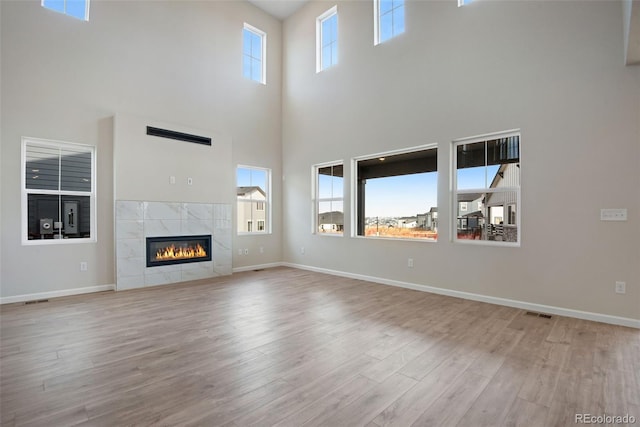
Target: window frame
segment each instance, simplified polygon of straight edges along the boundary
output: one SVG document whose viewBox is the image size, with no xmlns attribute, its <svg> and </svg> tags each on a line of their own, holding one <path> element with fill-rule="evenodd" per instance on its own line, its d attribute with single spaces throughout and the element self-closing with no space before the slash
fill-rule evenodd
<svg viewBox="0 0 640 427">
<path fill-rule="evenodd" d="M 351 189 L 351 196 L 350 201 L 353 214 L 350 220 L 351 232 L 350 237 L 372 240 L 382 240 L 412 242 L 418 242 L 437 243 L 440 239 L 396 237 L 372 236 L 358 235 L 358 218 L 360 210 L 358 203 L 358 162 L 365 160 L 378 158 L 378 159 L 400 154 L 406 154 L 414 152 L 430 150 L 436 150 L 436 171 L 436 204 L 438 204 L 439 194 L 439 182 L 440 180 L 438 156 L 439 144 L 436 142 L 406 148 L 382 152 L 355 157 L 351 159 L 351 177 L 350 181 Z M 438 208 L 438 206 L 432 206 L 432 207 Z"/>
<path fill-rule="evenodd" d="M 22 137 L 21 146 L 21 242 L 23 246 L 38 245 L 59 245 L 72 244 L 97 243 L 97 221 L 96 217 L 97 211 L 96 205 L 97 197 L 97 173 L 96 169 L 97 163 L 97 147 L 93 145 L 47 139 L 28 137 Z M 60 177 L 58 180 L 58 190 L 27 189 L 26 177 L 27 161 L 26 153 L 29 143 L 41 146 L 47 146 L 61 150 L 65 148 L 79 148 L 88 150 L 91 154 L 91 191 L 73 191 L 60 189 Z M 89 209 L 90 237 L 86 238 L 78 237 L 80 238 L 56 239 L 29 239 L 28 223 L 29 219 L 28 202 L 28 198 L 30 194 L 52 195 L 63 196 L 72 196 L 89 197 L 90 208 Z"/>
<path fill-rule="evenodd" d="M 380 12 L 380 6 L 381 0 L 373 0 L 374 14 L 374 47 L 380 44 L 388 41 L 406 32 L 406 2 L 403 1 L 404 14 L 403 18 L 404 22 L 404 28 L 402 32 L 397 33 L 392 29 L 392 36 L 384 40 L 381 40 L 381 26 L 382 28 L 381 20 L 382 16 Z M 389 13 L 393 13 L 394 8 L 393 7 Z"/>
<path fill-rule="evenodd" d="M 272 234 L 272 170 L 269 168 L 238 164 L 235 170 L 236 199 L 235 203 L 236 209 L 235 222 L 236 220 L 235 229 L 237 236 Z M 244 200 L 237 198 L 238 178 L 238 169 L 246 169 L 264 172 L 266 173 L 265 193 L 266 191 L 265 200 L 252 200 L 250 199 Z M 251 205 L 260 202 L 264 202 L 264 209 L 259 211 L 265 212 L 265 226 L 264 230 L 254 230 L 253 223 L 258 221 L 258 218 L 250 218 L 246 221 L 252 222 L 251 229 L 254 231 L 238 231 L 238 211 L 237 213 L 239 203 L 245 203 Z M 256 211 L 258 211 L 257 206 L 256 207 Z"/>
<path fill-rule="evenodd" d="M 322 24 L 327 20 L 335 15 L 336 19 L 336 30 L 335 39 L 331 43 L 335 44 L 336 52 L 336 58 L 338 57 L 338 35 L 339 29 L 337 5 L 335 5 L 316 18 L 316 73 L 318 73 L 334 66 L 339 62 L 337 58 L 336 62 L 329 65 L 325 66 L 322 53 L 323 49 L 322 38 L 323 33 Z"/>
<path fill-rule="evenodd" d="M 486 246 L 511 247 L 521 247 L 522 242 L 521 201 L 521 191 L 522 187 L 521 176 L 522 150 L 522 137 L 520 128 L 496 132 L 453 140 L 451 146 L 451 216 L 451 225 L 450 229 L 451 233 L 451 239 L 452 243 Z M 460 145 L 491 141 L 502 138 L 514 137 L 518 136 L 518 157 L 517 166 L 520 171 L 517 187 L 510 186 L 490 188 L 490 180 L 484 183 L 489 187 L 465 189 L 460 190 L 456 187 L 458 186 L 457 147 Z M 501 226 L 508 225 L 517 227 L 517 242 L 490 240 L 483 240 L 459 239 L 458 234 L 458 194 L 490 193 L 494 194 L 499 193 L 508 193 L 510 192 L 516 192 L 515 213 L 515 224 L 511 224 L 509 218 L 506 218 L 509 206 L 515 204 L 505 202 Z M 483 203 L 482 208 L 483 210 L 491 208 L 487 204 Z"/>
<path fill-rule="evenodd" d="M 245 22 L 243 26 L 242 41 L 242 58 L 243 76 L 245 79 L 266 85 L 266 78 L 267 44 L 267 33 Z M 256 80 L 250 77 L 245 76 L 244 73 L 245 59 L 246 61 L 247 56 L 244 52 L 244 43 L 245 31 L 249 32 L 256 36 L 260 37 L 261 43 L 261 73 L 260 80 Z M 254 57 L 249 57 L 252 59 Z"/>
<path fill-rule="evenodd" d="M 83 0 L 85 4 L 84 16 L 81 18 L 77 16 L 71 14 L 67 12 L 67 6 L 68 0 L 61 0 L 64 6 L 62 11 L 51 7 L 46 4 L 48 0 L 41 0 L 41 6 L 46 9 L 68 16 L 86 22 L 90 21 L 89 20 L 90 0 Z"/>
<path fill-rule="evenodd" d="M 313 207 L 312 208 L 312 231 L 311 229 L 312 234 L 323 236 L 340 237 L 344 237 L 344 226 L 346 225 L 345 210 L 345 201 L 344 197 L 345 189 L 345 166 L 343 160 L 337 160 L 335 161 L 319 163 L 312 166 L 312 191 L 311 189 Z M 343 228 L 342 232 L 336 233 L 322 233 L 318 230 L 320 225 L 318 219 L 320 212 L 319 204 L 322 202 L 342 202 L 343 210 Z M 320 198 L 319 195 L 320 188 L 319 183 L 319 169 L 341 165 L 343 169 L 343 177 L 342 193 L 341 197 L 334 197 L 332 187 L 332 197 L 326 198 Z"/>
</svg>

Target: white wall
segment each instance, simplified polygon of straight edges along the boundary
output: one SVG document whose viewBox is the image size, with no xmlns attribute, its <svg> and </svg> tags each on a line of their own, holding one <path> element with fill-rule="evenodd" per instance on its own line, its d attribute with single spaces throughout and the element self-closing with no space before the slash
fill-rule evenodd
<svg viewBox="0 0 640 427">
<path fill-rule="evenodd" d="M 118 113 L 128 113 L 182 126 L 216 131 L 232 144 L 230 162 L 224 170 L 233 172 L 237 163 L 272 168 L 274 173 L 274 218 L 280 218 L 280 193 L 281 157 L 281 23 L 247 2 L 187 2 L 96 1 L 91 3 L 90 22 L 82 22 L 42 8 L 39 1 L 1 1 L 1 113 L 2 127 L 1 202 L 1 298 L 114 284 L 113 208 L 114 191 L 113 116 Z M 20 238 L 20 142 L 22 135 L 97 145 L 98 164 L 98 243 L 58 246 L 22 246 Z M 245 21 L 268 33 L 267 86 L 242 78 L 242 28 Z M 239 266 L 281 261 L 281 224 L 275 220 L 273 235 L 241 238 L 243 247 L 257 248 L 249 255 L 233 261 Z M 194 200 L 209 199 L 219 186 L 232 186 L 220 192 L 233 195 L 234 175 L 223 181 L 195 187 L 189 197 Z M 149 159 L 138 159 L 141 175 L 153 168 Z M 88 261 L 89 272 L 79 273 L 79 261 Z M 206 178 L 213 174 L 200 172 L 199 177 Z M 260 245 L 266 247 L 263 255 L 257 249 Z M 182 163 L 179 174 L 190 165 Z M 175 156 L 179 162 L 185 162 L 184 157 Z"/>
<path fill-rule="evenodd" d="M 311 2 L 284 23 L 283 153 L 284 173 L 284 260 L 289 263 L 514 300 L 640 320 L 640 162 L 640 68 L 623 66 L 622 12 L 620 2 L 501 2 L 479 1 L 458 9 L 455 2 L 407 1 L 407 33 L 380 45 L 373 47 L 372 2 L 338 2 L 339 26 L 339 66 L 315 74 L 315 18 L 334 3 Z M 434 142 L 439 144 L 439 242 L 433 243 L 352 238 L 350 222 L 346 221 L 344 238 L 311 235 L 310 170 L 312 164 L 344 158 L 346 176 L 351 176 L 350 161 L 353 157 Z M 463 245 L 451 243 L 450 144 L 453 139 L 517 128 L 522 130 L 522 247 L 514 248 Z M 599 222 L 600 208 L 628 208 L 629 222 Z M 353 215 L 350 186 L 345 187 L 345 217 Z M 614 294 L 614 284 L 618 280 L 627 281 L 627 295 Z M 409 256 L 415 260 L 415 268 L 406 268 Z"/>
</svg>

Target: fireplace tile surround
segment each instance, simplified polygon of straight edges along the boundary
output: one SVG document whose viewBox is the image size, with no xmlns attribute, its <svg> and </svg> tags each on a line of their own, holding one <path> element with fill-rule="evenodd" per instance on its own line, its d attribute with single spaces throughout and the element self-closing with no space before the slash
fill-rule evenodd
<svg viewBox="0 0 640 427">
<path fill-rule="evenodd" d="M 116 204 L 116 285 L 118 290 L 130 289 L 228 275 L 232 273 L 232 234 L 231 204 L 190 203 L 119 200 Z M 212 235 L 212 261 L 151 267 L 146 267 L 146 258 L 145 254 L 147 237 L 192 235 L 207 235 Z"/>
</svg>

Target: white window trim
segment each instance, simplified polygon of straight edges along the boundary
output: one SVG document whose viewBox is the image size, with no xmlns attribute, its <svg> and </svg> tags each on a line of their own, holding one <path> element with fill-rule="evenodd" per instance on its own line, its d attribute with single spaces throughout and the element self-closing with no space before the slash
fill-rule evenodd
<svg viewBox="0 0 640 427">
<path fill-rule="evenodd" d="M 318 196 L 319 187 L 318 182 L 318 170 L 325 167 L 342 165 L 344 170 L 344 160 L 339 160 L 335 161 L 327 162 L 312 165 L 312 175 L 311 184 L 312 182 L 311 194 L 313 195 L 311 212 L 312 216 L 311 222 L 312 226 L 311 233 L 317 235 L 331 237 L 344 237 L 344 229 L 342 233 L 319 233 L 318 228 L 319 227 L 318 220 L 319 211 L 318 206 L 321 201 L 342 201 L 343 205 L 343 216 L 344 214 L 345 203 L 344 196 L 344 185 L 345 175 L 343 172 L 343 196 L 338 198 L 334 197 L 330 198 L 324 198 L 320 199 Z"/>
<path fill-rule="evenodd" d="M 522 159 L 521 129 L 512 129 L 510 130 L 490 133 L 453 140 L 451 146 L 450 178 L 451 186 L 451 201 L 450 205 L 452 209 L 450 217 L 450 241 L 457 244 L 488 246 L 517 247 L 521 247 L 521 234 L 522 230 L 521 213 L 522 209 L 521 202 L 521 185 L 518 187 L 502 187 L 498 189 L 483 188 L 473 189 L 457 190 L 457 151 L 456 147 L 461 144 L 466 144 L 514 136 L 520 136 L 519 153 L 520 164 Z M 492 241 L 488 240 L 469 240 L 457 238 L 457 195 L 467 193 L 478 193 L 476 192 L 491 193 L 516 192 L 517 207 L 516 208 L 517 242 Z"/>
<path fill-rule="evenodd" d="M 398 241 L 407 242 L 414 242 L 432 244 L 436 243 L 440 240 L 401 238 L 370 236 L 361 236 L 357 234 L 357 217 L 358 213 L 357 198 L 357 165 L 358 161 L 365 160 L 377 157 L 384 157 L 416 151 L 420 151 L 430 149 L 434 149 L 439 150 L 438 143 L 427 144 L 401 149 L 382 152 L 355 157 L 351 159 L 351 175 L 350 184 L 351 196 L 350 200 L 353 214 L 350 219 L 351 232 L 350 236 L 354 238 L 370 240 Z M 438 189 L 439 184 L 435 185 Z M 435 198 L 439 199 L 438 194 Z M 439 183 L 439 175 L 437 181 Z M 439 174 L 439 169 L 437 172 Z"/>
<path fill-rule="evenodd" d="M 334 5 L 333 7 L 326 11 L 322 14 L 316 19 L 316 74 L 326 69 L 322 65 L 322 23 L 327 19 L 334 15 L 337 15 L 337 5 Z"/>
<path fill-rule="evenodd" d="M 261 37 L 261 52 L 262 56 L 261 67 L 261 80 L 258 82 L 266 86 L 266 76 L 267 48 L 266 50 L 267 42 L 267 33 L 245 22 L 243 28 L 245 30 L 247 30 Z M 252 79 L 248 80 L 256 81 Z"/>
<path fill-rule="evenodd" d="M 267 181 L 266 186 L 267 196 L 264 202 L 266 204 L 265 208 L 266 218 L 264 231 L 240 232 L 237 231 L 237 223 L 236 226 L 236 234 L 239 236 L 251 236 L 268 234 L 272 234 L 272 211 L 273 213 L 272 204 L 272 170 L 269 168 L 253 166 L 238 164 L 236 167 L 236 171 L 241 168 L 259 170 L 265 171 L 267 175 Z M 236 195 L 235 205 L 237 210 L 238 200 Z M 235 185 L 237 189 L 237 176 L 236 174 Z M 245 203 L 253 203 L 248 201 Z M 237 222 L 237 214 L 235 220 Z"/>
<path fill-rule="evenodd" d="M 97 228 L 96 211 L 97 213 L 96 180 L 97 151 L 96 146 L 69 142 L 29 137 L 22 137 L 21 152 L 21 241 L 23 246 L 42 245 L 56 245 L 79 244 L 93 243 L 97 242 Z M 28 239 L 28 194 L 31 194 L 26 188 L 26 147 L 29 142 L 41 145 L 45 145 L 58 148 L 62 146 L 74 146 L 89 149 L 92 153 L 92 161 L 91 166 L 92 170 L 91 189 L 90 195 L 86 192 L 68 191 L 63 193 L 67 195 L 90 196 L 90 238 L 58 239 Z M 53 190 L 35 190 L 36 193 L 57 195 L 62 193 L 61 191 Z"/>
</svg>

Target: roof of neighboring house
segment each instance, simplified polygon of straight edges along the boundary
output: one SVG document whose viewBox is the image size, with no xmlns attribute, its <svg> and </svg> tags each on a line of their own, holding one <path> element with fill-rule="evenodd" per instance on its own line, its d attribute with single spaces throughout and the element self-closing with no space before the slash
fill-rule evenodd
<svg viewBox="0 0 640 427">
<path fill-rule="evenodd" d="M 238 196 L 245 195 L 252 192 L 257 190 L 258 191 L 264 196 L 267 194 L 263 191 L 261 187 L 257 186 L 239 186 L 241 187 L 237 187 L 237 194 Z"/>
<path fill-rule="evenodd" d="M 482 211 L 475 211 L 460 216 L 463 217 L 476 217 L 480 218 L 484 217 Z"/>
</svg>

